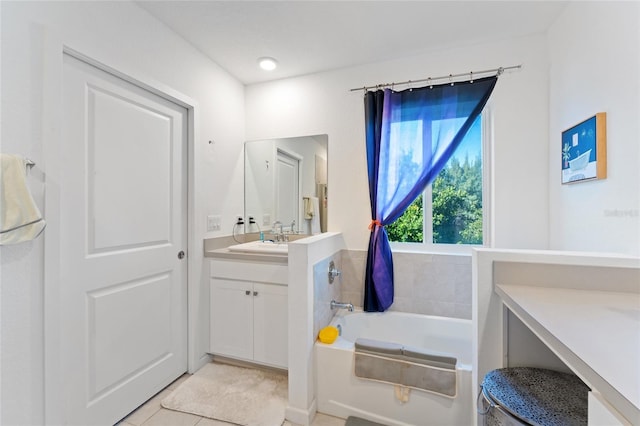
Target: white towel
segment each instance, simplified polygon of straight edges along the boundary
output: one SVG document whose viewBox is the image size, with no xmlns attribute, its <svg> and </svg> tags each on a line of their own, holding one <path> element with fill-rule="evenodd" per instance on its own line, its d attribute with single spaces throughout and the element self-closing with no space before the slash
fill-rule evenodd
<svg viewBox="0 0 640 426">
<path fill-rule="evenodd" d="M 26 162 L 24 158 L 7 154 L 0 154 L 0 245 L 15 244 L 35 239 L 43 230 L 46 225 L 37 206 L 36 205 L 26 184 Z"/>
<path fill-rule="evenodd" d="M 319 206 L 319 199 L 316 197 L 309 197 L 312 207 L 313 215 L 311 219 L 311 234 L 319 234 L 321 231 L 320 223 Z"/>
<path fill-rule="evenodd" d="M 313 204 L 310 198 L 311 197 L 304 197 L 303 199 L 304 211 L 304 219 L 308 220 L 312 219 L 314 215 Z"/>
</svg>

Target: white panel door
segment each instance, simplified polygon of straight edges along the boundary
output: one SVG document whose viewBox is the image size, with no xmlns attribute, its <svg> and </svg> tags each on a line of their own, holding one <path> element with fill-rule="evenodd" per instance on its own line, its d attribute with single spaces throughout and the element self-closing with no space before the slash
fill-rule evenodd
<svg viewBox="0 0 640 426">
<path fill-rule="evenodd" d="M 60 228 L 61 308 L 60 349 L 66 423 L 87 425 L 115 423 L 187 370 L 187 258 L 179 259 L 179 252 L 186 249 L 186 164 L 187 110 L 146 90 L 65 54 L 64 61 L 64 113 L 62 155 L 64 165 L 59 184 L 61 219 Z"/>
<path fill-rule="evenodd" d="M 285 227 L 290 226 L 294 219 L 299 226 L 298 216 L 300 200 L 299 197 L 299 160 L 289 155 L 282 151 L 278 150 L 277 155 L 275 193 L 276 200 L 275 205 L 276 220 L 280 221 Z"/>
</svg>

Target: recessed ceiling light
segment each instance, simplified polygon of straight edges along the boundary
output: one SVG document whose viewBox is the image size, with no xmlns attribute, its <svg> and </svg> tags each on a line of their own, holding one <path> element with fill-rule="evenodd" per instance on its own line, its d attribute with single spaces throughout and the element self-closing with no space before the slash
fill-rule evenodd
<svg viewBox="0 0 640 426">
<path fill-rule="evenodd" d="M 268 57 L 263 57 L 258 59 L 258 61 L 260 68 L 267 71 L 271 71 L 275 69 L 277 66 L 277 62 L 274 58 Z"/>
</svg>

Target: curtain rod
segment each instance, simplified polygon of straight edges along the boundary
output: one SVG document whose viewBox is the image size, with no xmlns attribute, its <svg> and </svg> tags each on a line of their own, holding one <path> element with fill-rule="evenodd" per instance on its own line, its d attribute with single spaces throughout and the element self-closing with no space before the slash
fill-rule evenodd
<svg viewBox="0 0 640 426">
<path fill-rule="evenodd" d="M 448 74 L 450 75 L 431 78 L 432 77 L 415 80 L 411 80 L 395 83 L 386 83 L 349 89 L 352 91 L 357 91 L 362 90 L 366 91 L 370 89 L 377 89 L 387 87 L 392 87 L 396 85 L 407 85 L 415 83 L 430 82 L 446 79 L 451 79 L 464 76 L 469 76 L 471 81 L 474 79 L 474 75 L 494 73 L 498 76 L 502 74 L 505 70 L 518 69 L 522 68 L 522 65 L 515 65 L 513 66 L 503 67 L 475 72 L 473 71 L 465 73 L 453 74 Z"/>
</svg>

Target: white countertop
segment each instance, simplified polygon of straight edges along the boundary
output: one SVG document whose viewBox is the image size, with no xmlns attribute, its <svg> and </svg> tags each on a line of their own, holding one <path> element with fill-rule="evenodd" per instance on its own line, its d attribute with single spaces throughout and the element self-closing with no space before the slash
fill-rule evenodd
<svg viewBox="0 0 640 426">
<path fill-rule="evenodd" d="M 496 291 L 507 306 L 517 315 L 579 376 L 590 386 L 605 396 L 614 406 L 631 420 L 640 419 L 640 293 L 630 293 L 512 285 L 496 285 Z"/>
<path fill-rule="evenodd" d="M 204 250 L 204 258 L 220 258 L 251 262 L 266 262 L 284 264 L 288 264 L 288 255 L 274 254 L 248 253 L 236 252 L 232 251 L 227 248 L 217 248 L 219 249 Z"/>
</svg>

